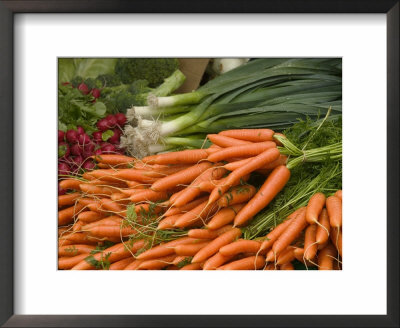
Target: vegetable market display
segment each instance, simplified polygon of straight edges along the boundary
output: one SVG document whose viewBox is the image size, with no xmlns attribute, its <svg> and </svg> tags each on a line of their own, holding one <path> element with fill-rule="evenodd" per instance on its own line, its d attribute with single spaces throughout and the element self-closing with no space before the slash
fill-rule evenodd
<svg viewBox="0 0 400 328">
<path fill-rule="evenodd" d="M 106 60 L 107 72 L 93 68 L 89 77 L 75 76 L 84 73 L 83 64 L 101 64 L 83 60 L 73 61 L 75 66 L 63 64 L 72 71 L 67 80 L 59 80 L 59 114 L 59 129 L 58 269 L 88 270 L 95 269 L 120 270 L 154 269 L 173 270 L 288 270 L 303 269 L 342 270 L 341 99 L 341 61 L 336 59 L 262 59 L 252 60 L 211 80 L 192 93 L 172 95 L 185 79 L 173 59 L 155 61 L 152 70 L 145 65 L 146 60 Z M 161 70 L 158 65 L 165 65 L 164 77 L 156 79 L 154 72 Z M 115 99 L 129 99 L 122 110 Z M 95 103 L 102 103 L 102 113 L 92 109 Z M 154 79 L 144 76 L 149 70 Z"/>
</svg>

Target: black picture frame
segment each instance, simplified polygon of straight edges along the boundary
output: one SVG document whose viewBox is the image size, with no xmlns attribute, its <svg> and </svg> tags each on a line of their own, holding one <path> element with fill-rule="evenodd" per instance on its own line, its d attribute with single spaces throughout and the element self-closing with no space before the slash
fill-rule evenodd
<svg viewBox="0 0 400 328">
<path fill-rule="evenodd" d="M 214 326 L 239 327 L 337 327 L 399 327 L 399 170 L 399 26 L 399 0 L 274 0 L 270 1 L 252 0 L 204 0 L 200 1 L 170 0 L 140 0 L 136 1 L 122 0 L 74 0 L 4 1 L 0 0 L 0 109 L 1 113 L 0 126 L 0 148 L 2 152 L 0 159 L 0 206 L 2 213 L 0 220 L 0 323 L 5 327 L 148 327 L 160 326 L 183 327 Z M 13 164 L 14 149 L 13 144 L 13 40 L 14 16 L 18 13 L 384 13 L 387 19 L 387 244 L 387 315 L 352 315 L 280 316 L 276 315 L 232 316 L 215 315 L 211 316 L 194 315 L 151 316 L 137 315 L 108 316 L 72 315 L 14 315 L 13 281 L 13 207 L 18 206 L 17 199 L 14 195 L 13 180 L 14 175 Z"/>
</svg>

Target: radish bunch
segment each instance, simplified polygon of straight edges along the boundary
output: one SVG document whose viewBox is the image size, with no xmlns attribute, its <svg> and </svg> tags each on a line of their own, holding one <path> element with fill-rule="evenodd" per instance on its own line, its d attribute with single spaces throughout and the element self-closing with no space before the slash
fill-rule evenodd
<svg viewBox="0 0 400 328">
<path fill-rule="evenodd" d="M 99 120 L 96 125 L 99 131 L 94 131 L 90 137 L 80 125 L 76 130 L 72 129 L 65 132 L 58 130 L 58 175 L 73 175 L 78 174 L 81 169 L 86 170 L 91 170 L 95 168 L 95 164 L 91 156 L 105 154 L 124 154 L 124 150 L 119 147 L 120 139 L 122 133 L 122 129 L 126 122 L 125 114 L 120 113 L 111 115 Z"/>
</svg>

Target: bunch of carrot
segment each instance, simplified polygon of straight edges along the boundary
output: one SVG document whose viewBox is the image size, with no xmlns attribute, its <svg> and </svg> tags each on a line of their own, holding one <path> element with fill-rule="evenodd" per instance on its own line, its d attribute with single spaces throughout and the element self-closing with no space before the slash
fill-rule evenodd
<svg viewBox="0 0 400 328">
<path fill-rule="evenodd" d="M 340 270 L 342 261 L 342 191 L 338 190 L 335 194 L 327 198 L 323 193 L 315 193 L 310 199 L 307 205 L 296 210 L 284 221 L 274 228 L 271 232 L 266 235 L 264 240 L 258 250 L 259 253 L 266 254 L 266 260 L 267 264 L 266 269 L 271 270 L 279 269 L 284 270 L 294 270 L 292 261 L 297 260 L 308 266 L 318 267 L 319 270 Z"/>
<path fill-rule="evenodd" d="M 253 240 L 237 240 L 241 235 L 240 226 L 246 225 L 257 213 L 269 204 L 290 179 L 290 170 L 285 166 L 287 159 L 278 149 L 274 131 L 267 129 L 231 130 L 207 136 L 213 144 L 209 149 L 194 149 L 149 156 L 140 160 L 122 155 L 103 155 L 95 157 L 99 169 L 84 173 L 81 178 L 67 179 L 60 183 L 61 188 L 71 190 L 69 194 L 59 196 L 59 269 L 251 269 L 262 269 L 265 265 L 266 248 L 260 249 L 261 242 Z M 266 179 L 259 190 L 247 182 L 251 173 L 256 171 L 265 175 Z"/>
</svg>

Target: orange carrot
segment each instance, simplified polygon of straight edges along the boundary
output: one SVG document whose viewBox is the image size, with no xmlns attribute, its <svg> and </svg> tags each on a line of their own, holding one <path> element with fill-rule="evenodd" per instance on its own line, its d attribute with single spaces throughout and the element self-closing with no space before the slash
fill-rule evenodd
<svg viewBox="0 0 400 328">
<path fill-rule="evenodd" d="M 150 170 L 145 173 L 143 173 L 147 176 L 157 178 L 161 178 L 178 172 L 188 168 L 192 166 L 193 165 L 187 164 L 177 164 L 175 165 L 160 165 L 157 167 L 153 166 Z"/>
<path fill-rule="evenodd" d="M 257 142 L 268 141 L 273 140 L 274 131 L 269 129 L 237 129 L 235 130 L 228 130 L 220 132 L 219 135 L 225 136 L 242 140 Z"/>
<path fill-rule="evenodd" d="M 276 263 L 277 265 L 281 265 L 292 261 L 295 259 L 294 250 L 294 248 L 292 247 L 288 247 L 283 251 L 281 253 L 277 258 Z"/>
<path fill-rule="evenodd" d="M 262 167 L 261 166 L 261 170 L 268 170 L 273 169 L 278 166 L 281 165 L 286 165 L 287 163 L 287 156 L 283 155 L 280 155 L 279 158 L 273 161 L 266 164 Z"/>
<path fill-rule="evenodd" d="M 183 213 L 187 212 L 191 210 L 208 199 L 208 196 L 203 196 L 192 201 L 181 207 L 170 207 L 164 214 L 165 216 L 169 216 Z"/>
<path fill-rule="evenodd" d="M 132 244 L 126 243 L 119 243 L 91 256 L 91 261 L 84 260 L 76 264 L 71 270 L 88 270 L 93 268 L 93 261 L 102 261 L 107 260 L 110 264 L 115 262 L 131 256 L 137 252 L 141 248 L 145 245 L 145 240 L 139 240 Z"/>
<path fill-rule="evenodd" d="M 175 227 L 182 228 L 188 227 L 199 222 L 203 222 L 217 210 L 217 208 L 214 204 L 210 204 L 206 201 L 205 201 L 193 209 L 181 215 L 176 221 L 174 225 Z"/>
<path fill-rule="evenodd" d="M 336 248 L 331 244 L 329 243 L 326 247 L 321 250 L 318 255 L 318 262 L 319 270 L 333 270 L 333 261 L 334 261 L 337 254 Z"/>
<path fill-rule="evenodd" d="M 326 203 L 326 207 L 327 209 L 330 222 L 330 226 L 333 227 L 337 228 L 341 227 L 342 223 L 342 203 L 341 199 L 335 196 L 331 196 L 327 198 Z"/>
<path fill-rule="evenodd" d="M 320 193 L 315 193 L 310 199 L 307 205 L 306 210 L 306 219 L 309 224 L 315 224 L 318 220 L 318 218 L 325 204 L 325 200 L 326 198 L 324 194 Z"/>
<path fill-rule="evenodd" d="M 124 269 L 125 270 L 137 270 L 140 265 L 140 264 L 144 262 L 143 260 L 134 260 L 134 261 L 127 265 Z"/>
<path fill-rule="evenodd" d="M 178 214 L 174 215 L 168 216 L 161 220 L 160 221 L 157 227 L 157 229 L 161 230 L 172 229 L 174 228 L 174 225 L 176 221 L 182 214 Z"/>
<path fill-rule="evenodd" d="M 256 214 L 270 203 L 273 199 L 283 188 L 286 184 L 290 177 L 290 170 L 285 166 L 279 166 L 273 170 L 273 171 L 268 177 L 257 193 L 239 212 L 236 216 L 234 222 L 234 226 L 242 225 L 252 218 Z"/>
<path fill-rule="evenodd" d="M 293 249 L 293 253 L 295 257 L 298 261 L 303 262 L 304 260 L 304 248 L 300 248 L 296 247 Z"/>
<path fill-rule="evenodd" d="M 188 236 L 192 238 L 201 239 L 215 239 L 215 238 L 229 230 L 231 230 L 232 226 L 230 225 L 225 225 L 217 230 L 201 229 L 192 229 L 188 231 Z"/>
<path fill-rule="evenodd" d="M 126 181 L 127 186 L 130 188 L 140 189 L 144 189 L 148 186 L 151 186 L 149 185 L 144 184 L 141 182 L 136 181 L 132 180 L 129 180 L 131 181 Z"/>
<path fill-rule="evenodd" d="M 275 260 L 275 256 L 273 251 L 272 249 L 268 251 L 266 255 L 266 262 L 274 262 Z"/>
<path fill-rule="evenodd" d="M 192 264 L 188 264 L 182 267 L 180 270 L 201 270 L 201 268 L 202 264 L 200 263 L 190 263 Z"/>
<path fill-rule="evenodd" d="M 154 259 L 144 261 L 139 265 L 138 269 L 157 270 L 161 269 L 171 264 L 174 259 L 175 259 L 176 255 L 174 254 Z"/>
<path fill-rule="evenodd" d="M 211 220 L 207 223 L 206 227 L 209 229 L 213 230 L 218 229 L 234 221 L 236 214 L 245 206 L 244 202 L 243 204 L 238 204 L 224 208 L 223 208 L 216 213 Z"/>
<path fill-rule="evenodd" d="M 85 254 L 89 253 L 96 248 L 92 245 L 80 244 L 73 244 L 75 245 L 70 245 L 62 246 L 58 248 L 58 256 L 61 257 L 69 257 L 81 254 Z"/>
<path fill-rule="evenodd" d="M 154 177 L 152 171 L 148 170 L 143 170 L 131 168 L 129 169 L 122 169 L 114 172 L 113 174 L 109 175 L 109 177 L 116 179 L 126 180 L 130 180 L 139 181 L 145 183 L 152 183 L 156 181 L 157 181 L 158 177 Z"/>
<path fill-rule="evenodd" d="M 84 222 L 79 220 L 76 220 L 73 225 L 72 230 L 73 231 L 80 231 L 82 227 L 84 224 Z"/>
<path fill-rule="evenodd" d="M 240 239 L 238 240 L 233 242 L 220 248 L 219 251 L 222 255 L 227 256 L 233 256 L 242 253 L 256 253 L 260 250 L 261 243 L 253 240 L 248 240 Z"/>
<path fill-rule="evenodd" d="M 120 205 L 113 201 L 109 199 L 105 198 L 101 198 L 100 200 L 101 206 L 105 211 L 108 211 L 117 214 L 121 214 L 119 213 L 123 212 L 123 208 Z"/>
<path fill-rule="evenodd" d="M 178 245 L 174 247 L 175 252 L 177 255 L 184 256 L 194 256 L 198 251 L 204 247 L 209 244 L 209 240 L 204 242 L 192 244 L 188 244 Z"/>
<path fill-rule="evenodd" d="M 218 162 L 229 158 L 236 157 L 249 157 L 253 156 L 258 155 L 268 149 L 277 147 L 273 141 L 266 141 L 264 142 L 254 143 L 250 144 L 235 146 L 224 148 L 214 153 L 210 154 L 207 158 L 208 161 L 213 162 Z"/>
<path fill-rule="evenodd" d="M 227 192 L 221 196 L 222 197 L 218 200 L 217 205 L 221 207 L 227 207 L 232 205 L 244 203 L 248 201 L 254 196 L 256 192 L 256 188 L 254 186 L 245 184 L 247 185 L 239 185 L 232 188 Z"/>
<path fill-rule="evenodd" d="M 333 228 L 330 237 L 332 243 L 338 251 L 341 257 L 342 255 L 342 233 L 340 228 Z"/>
<path fill-rule="evenodd" d="M 120 193 L 116 192 L 112 194 L 110 198 L 117 203 L 121 205 L 123 204 L 128 205 L 130 204 L 129 196 L 123 193 Z"/>
<path fill-rule="evenodd" d="M 88 255 L 87 253 L 83 253 L 85 254 L 80 254 L 75 256 L 69 257 L 62 257 L 58 258 L 58 268 L 59 270 L 63 270 L 70 269 L 80 262 L 85 259 Z"/>
<path fill-rule="evenodd" d="M 80 190 L 79 185 L 83 182 L 82 180 L 74 179 L 67 179 L 60 181 L 60 183 L 59 184 L 62 189 L 67 190 L 71 189 L 72 190 Z"/>
<path fill-rule="evenodd" d="M 335 192 L 334 196 L 335 196 L 341 199 L 342 201 L 342 190 L 339 190 Z"/>
<path fill-rule="evenodd" d="M 173 262 L 172 263 L 173 265 L 178 266 L 182 263 L 181 262 L 185 261 L 185 262 L 189 260 L 191 258 L 187 256 L 176 256 Z"/>
<path fill-rule="evenodd" d="M 306 228 L 304 240 L 304 256 L 306 260 L 310 260 L 314 258 L 317 252 L 317 250 L 316 235 L 317 227 L 314 223 Z"/>
<path fill-rule="evenodd" d="M 262 244 L 260 248 L 260 250 L 265 250 L 271 247 L 274 243 L 279 237 L 286 229 L 292 221 L 294 219 L 292 218 L 283 222 L 274 228 L 271 232 L 266 235 L 265 240 Z"/>
<path fill-rule="evenodd" d="M 128 188 L 130 189 L 124 189 L 119 191 L 126 196 L 130 196 L 143 192 L 145 190 L 150 190 L 147 188 L 137 188 L 139 189 L 133 188 Z"/>
<path fill-rule="evenodd" d="M 197 177 L 206 170 L 211 167 L 212 164 L 208 162 L 203 162 L 176 173 L 160 179 L 152 184 L 151 189 L 158 191 L 164 191 L 174 187 L 180 184 L 186 184 L 193 181 Z"/>
<path fill-rule="evenodd" d="M 68 245 L 68 243 L 63 243 L 63 241 L 73 242 L 71 243 L 74 244 L 87 244 L 92 245 L 98 243 L 94 241 L 89 239 L 87 233 L 79 232 L 74 232 L 72 233 L 66 233 L 59 237 L 59 241 L 61 245 L 61 246 L 66 245 Z"/>
<path fill-rule="evenodd" d="M 277 266 L 273 263 L 271 263 L 267 264 L 264 268 L 264 270 L 279 270 L 279 266 Z"/>
<path fill-rule="evenodd" d="M 91 229 L 92 227 L 105 225 L 112 226 L 118 226 L 122 223 L 123 219 L 121 217 L 113 215 L 114 216 L 108 216 L 104 218 L 94 222 L 85 224 L 82 228 L 84 229 L 82 230 Z"/>
<path fill-rule="evenodd" d="M 280 265 L 279 269 L 282 270 L 294 270 L 294 267 L 292 263 L 291 262 L 287 262 L 285 263 L 281 265 Z"/>
<path fill-rule="evenodd" d="M 232 229 L 224 233 L 215 239 L 206 246 L 204 247 L 193 257 L 192 262 L 193 263 L 199 262 L 203 262 L 213 255 L 218 252 L 221 247 L 226 245 L 232 242 L 238 238 L 241 234 L 241 230 L 237 228 L 232 228 Z"/>
<path fill-rule="evenodd" d="M 319 216 L 318 225 L 316 233 L 316 241 L 318 245 L 324 244 L 328 240 L 330 232 L 331 227 L 330 226 L 328 214 L 327 210 L 324 208 Z"/>
<path fill-rule="evenodd" d="M 104 214 L 99 213 L 97 212 L 89 211 L 85 211 L 78 214 L 77 218 L 81 221 L 87 222 L 87 223 L 96 221 L 101 219 L 104 218 Z"/>
<path fill-rule="evenodd" d="M 58 225 L 63 226 L 61 225 L 66 225 L 74 221 L 74 217 L 85 207 L 82 204 L 78 203 L 74 205 L 65 209 L 60 210 L 58 213 Z"/>
<path fill-rule="evenodd" d="M 133 257 L 129 257 L 115 262 L 110 265 L 109 270 L 124 270 L 126 266 L 135 261 L 135 258 Z"/>
<path fill-rule="evenodd" d="M 239 160 L 231 162 L 228 163 L 224 165 L 224 169 L 225 168 L 230 171 L 233 171 L 241 167 L 246 164 L 254 158 L 255 157 L 249 157 L 251 158 L 246 158 Z"/>
<path fill-rule="evenodd" d="M 77 192 L 73 193 L 58 196 L 58 207 L 59 207 L 70 205 L 68 206 L 73 205 L 78 198 L 81 197 L 81 193 Z"/>
<path fill-rule="evenodd" d="M 134 203 L 146 201 L 156 201 L 163 200 L 168 198 L 168 193 L 165 191 L 156 191 L 149 189 L 147 190 L 142 190 L 140 193 L 130 196 L 130 200 Z"/>
<path fill-rule="evenodd" d="M 212 143 L 217 145 L 221 147 L 228 147 L 246 144 L 251 144 L 251 142 L 233 138 L 217 134 L 208 134 L 207 136 L 208 138 Z"/>
<path fill-rule="evenodd" d="M 235 261 L 228 263 L 216 269 L 218 270 L 255 270 L 263 268 L 265 264 L 265 259 L 263 256 L 259 255 L 260 256 L 252 256 L 248 257 Z"/>
<path fill-rule="evenodd" d="M 77 201 L 77 202 L 85 207 L 86 207 L 91 204 L 95 204 L 98 203 L 99 205 L 99 201 L 93 198 L 79 198 Z"/>
<path fill-rule="evenodd" d="M 186 204 L 196 198 L 201 192 L 199 185 L 202 181 L 209 181 L 213 179 L 218 179 L 222 178 L 227 171 L 222 167 L 217 167 L 220 165 L 216 164 L 216 167 L 211 167 L 202 173 L 181 193 L 179 195 L 172 204 L 176 207 L 180 207 Z"/>
<path fill-rule="evenodd" d="M 144 162 L 150 164 L 195 164 L 202 160 L 207 158 L 208 154 L 206 150 L 202 149 L 195 149 L 191 150 L 187 150 L 167 153 L 156 155 L 145 157 L 141 160 Z"/>
<path fill-rule="evenodd" d="M 280 154 L 278 148 L 271 148 L 264 151 L 260 154 L 252 158 L 246 163 L 245 163 L 238 168 L 233 171 L 228 177 L 226 184 L 231 185 L 240 180 L 244 176 L 262 167 L 267 164 L 272 162 L 279 158 Z"/>
<path fill-rule="evenodd" d="M 115 189 L 107 187 L 101 187 L 91 184 L 80 184 L 80 188 L 82 191 L 83 192 L 89 194 L 94 194 L 98 195 L 107 196 L 111 195 L 115 190 Z"/>
<path fill-rule="evenodd" d="M 136 159 L 132 157 L 127 156 L 118 154 L 100 154 L 102 155 L 97 155 L 91 156 L 94 160 L 100 163 L 111 165 L 126 164 L 134 162 Z"/>
<path fill-rule="evenodd" d="M 174 251 L 174 247 L 181 244 L 188 244 L 192 243 L 196 240 L 195 239 L 188 237 L 182 237 L 180 238 L 175 240 L 167 243 L 158 245 L 149 249 L 137 256 L 137 259 L 142 260 L 148 260 L 161 257 L 167 256 L 175 253 Z"/>
<path fill-rule="evenodd" d="M 134 229 L 130 227 L 125 227 L 123 228 L 118 225 L 98 225 L 86 230 L 91 234 L 91 235 L 101 237 L 125 237 L 136 233 L 138 232 Z"/>
<path fill-rule="evenodd" d="M 285 229 L 272 246 L 273 254 L 277 255 L 289 246 L 300 234 L 302 230 L 306 227 L 307 223 L 305 217 L 306 209 L 302 208 L 297 215 L 291 222 L 287 228 Z"/>
<path fill-rule="evenodd" d="M 208 192 L 208 193 L 212 192 L 214 188 L 218 185 L 223 185 L 224 183 L 227 179 L 227 177 L 217 180 L 213 180 L 205 181 L 200 182 L 198 186 L 201 191 L 204 192 Z"/>
<path fill-rule="evenodd" d="M 225 263 L 229 261 L 234 257 L 232 256 L 225 256 L 223 255 L 219 252 L 217 252 L 217 253 L 209 258 L 205 261 L 203 266 L 203 270 L 215 270 L 219 267 L 223 265 Z"/>
</svg>

